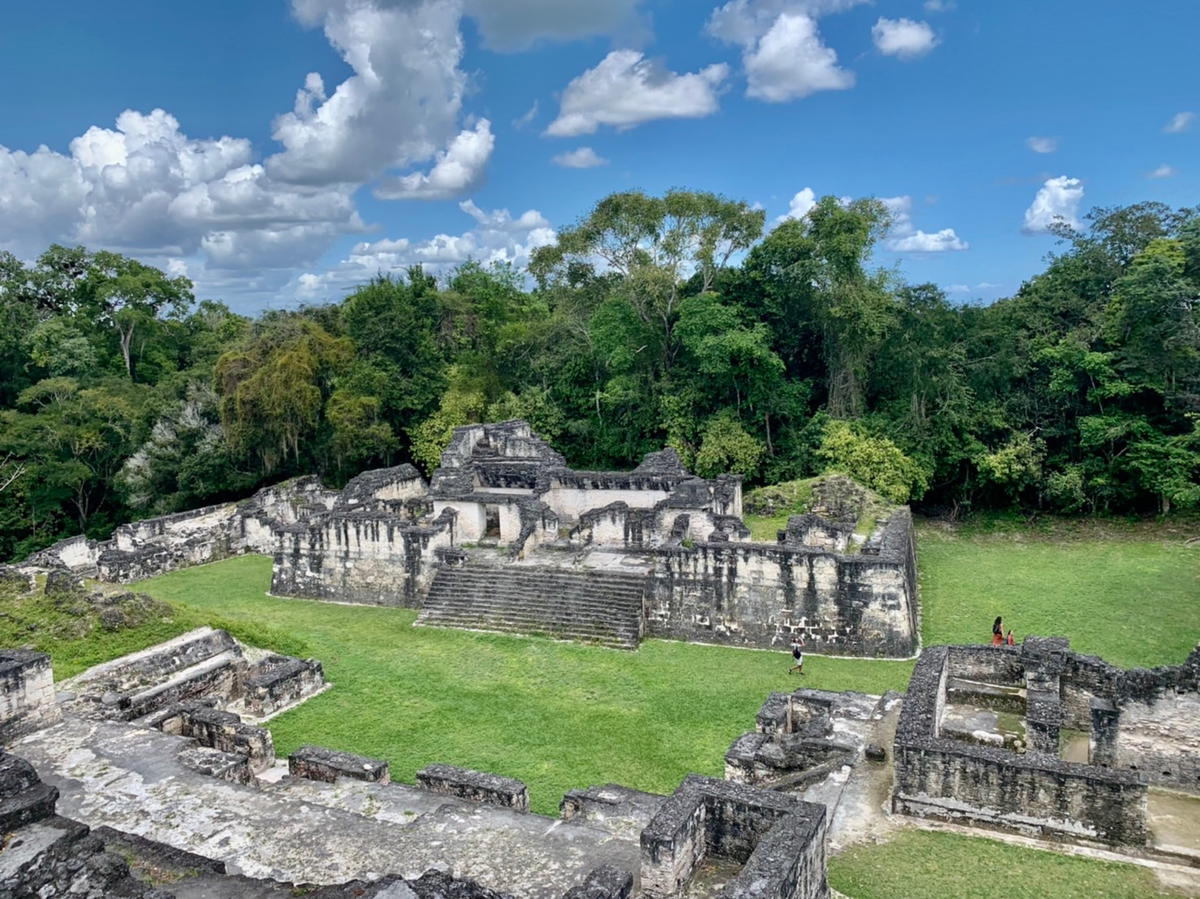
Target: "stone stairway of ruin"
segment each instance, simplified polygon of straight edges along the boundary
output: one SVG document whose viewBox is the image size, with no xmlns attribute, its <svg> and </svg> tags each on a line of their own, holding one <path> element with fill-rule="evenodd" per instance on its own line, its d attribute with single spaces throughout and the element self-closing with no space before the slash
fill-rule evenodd
<svg viewBox="0 0 1200 899">
<path fill-rule="evenodd" d="M 419 615 L 416 624 L 522 634 L 533 634 L 629 649 L 638 648 L 642 632 L 645 578 L 641 575 L 619 572 L 527 567 L 466 566 L 440 569 Z"/>
</svg>

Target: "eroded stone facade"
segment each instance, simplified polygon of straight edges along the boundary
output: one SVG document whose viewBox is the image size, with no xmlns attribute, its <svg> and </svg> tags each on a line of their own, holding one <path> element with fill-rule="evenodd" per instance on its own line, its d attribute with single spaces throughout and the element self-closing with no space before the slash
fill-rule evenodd
<svg viewBox="0 0 1200 899">
<path fill-rule="evenodd" d="M 891 508 L 857 532 L 866 492 L 845 478 L 830 478 L 814 487 L 813 511 L 793 518 L 775 543 L 754 543 L 743 521 L 741 477 L 698 478 L 686 470 L 672 449 L 650 454 L 631 472 L 575 471 L 522 420 L 457 428 L 429 484 L 409 465 L 364 473 L 335 494 L 308 477 L 263 490 L 251 500 L 122 526 L 110 541 L 67 540 L 35 556 L 33 562 L 123 582 L 244 552 L 274 553 L 273 594 L 424 609 L 439 575 L 450 567 L 478 567 L 481 561 L 522 566 L 528 579 L 543 571 L 544 593 L 553 593 L 557 571 L 619 572 L 641 578 L 643 605 L 635 628 L 623 621 L 595 639 L 619 645 L 631 629 L 636 635 L 761 647 L 784 645 L 799 634 L 814 652 L 904 658 L 917 650 L 919 634 L 911 516 L 906 508 Z M 580 639 L 580 629 L 548 621 L 521 622 L 480 595 L 474 621 L 456 626 L 533 631 Z M 420 623 L 455 623 L 430 611 Z"/>
</svg>

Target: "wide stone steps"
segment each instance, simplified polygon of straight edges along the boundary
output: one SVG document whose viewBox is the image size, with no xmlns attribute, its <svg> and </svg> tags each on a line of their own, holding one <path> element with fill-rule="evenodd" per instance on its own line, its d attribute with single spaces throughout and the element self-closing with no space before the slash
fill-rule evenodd
<svg viewBox="0 0 1200 899">
<path fill-rule="evenodd" d="M 535 634 L 625 648 L 637 648 L 642 630 L 644 577 L 625 573 L 600 571 L 572 571 L 550 568 L 507 568 L 484 566 L 440 569 L 418 617 L 416 624 L 524 634 Z"/>
</svg>

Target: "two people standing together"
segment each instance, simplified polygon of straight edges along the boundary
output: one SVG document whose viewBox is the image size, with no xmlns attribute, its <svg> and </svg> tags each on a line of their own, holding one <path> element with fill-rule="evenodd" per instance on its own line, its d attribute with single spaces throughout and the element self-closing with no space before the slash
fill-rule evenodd
<svg viewBox="0 0 1200 899">
<path fill-rule="evenodd" d="M 997 616 L 994 622 L 992 632 L 992 646 L 999 646 L 1006 645 L 1014 647 L 1015 643 L 1012 630 L 1010 628 L 1005 635 L 1003 627 L 1002 616 Z"/>
</svg>

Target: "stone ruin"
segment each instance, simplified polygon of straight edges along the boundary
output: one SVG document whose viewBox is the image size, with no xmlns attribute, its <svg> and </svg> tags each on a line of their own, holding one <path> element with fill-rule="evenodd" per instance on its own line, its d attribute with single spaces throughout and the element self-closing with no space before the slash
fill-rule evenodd
<svg viewBox="0 0 1200 899">
<path fill-rule="evenodd" d="M 900 814 L 1018 832 L 1041 838 L 1138 850 L 1200 866 L 1200 821 L 1193 816 L 1200 803 L 1182 802 L 1193 809 L 1182 834 L 1154 826 L 1175 816 L 1158 810 L 1179 804 L 1163 788 L 1200 797 L 1200 645 L 1182 665 L 1123 670 L 1094 657 L 1070 652 L 1068 639 L 1028 637 L 1020 647 L 936 646 L 921 652 L 912 676 L 895 736 L 893 810 Z"/>
<path fill-rule="evenodd" d="M 522 420 L 457 428 L 429 484 L 409 465 L 363 473 L 337 493 L 306 477 L 262 490 L 251 500 L 123 525 L 109 541 L 67 540 L 30 558 L 31 565 L 58 567 L 120 583 L 245 552 L 274 554 L 272 594 L 418 608 L 418 624 L 541 634 L 634 649 L 645 636 L 758 647 L 781 646 L 801 634 L 812 651 L 876 657 L 909 657 L 918 649 L 919 633 L 911 515 L 903 506 L 864 516 L 864 491 L 845 478 L 828 478 L 815 487 L 812 512 L 792 518 L 775 543 L 754 543 L 743 521 L 741 477 L 700 478 L 688 473 L 672 449 L 649 454 L 632 473 L 575 471 Z"/>
<path fill-rule="evenodd" d="M 219 659 L 243 660 L 245 650 L 222 631 L 204 629 L 98 667 L 54 689 L 46 654 L 14 651 L 2 654 L 7 704 L 0 720 L 0 898 L 135 897 L 142 899 L 261 899 L 300 895 L 329 899 L 515 899 L 682 899 L 687 896 L 732 899 L 826 899 L 826 809 L 792 795 L 690 774 L 669 797 L 610 785 L 568 792 L 556 820 L 530 813 L 528 790 L 522 781 L 445 765 L 430 765 L 418 772 L 413 786 L 391 782 L 388 762 L 306 744 L 277 766 L 270 733 L 229 710 L 245 700 L 244 672 L 218 664 Z M 311 686 L 321 683 L 292 667 L 296 679 Z M 303 687 L 281 692 L 306 698 L 314 691 Z M 307 671 L 319 675 L 319 664 L 309 660 Z"/>
</svg>

